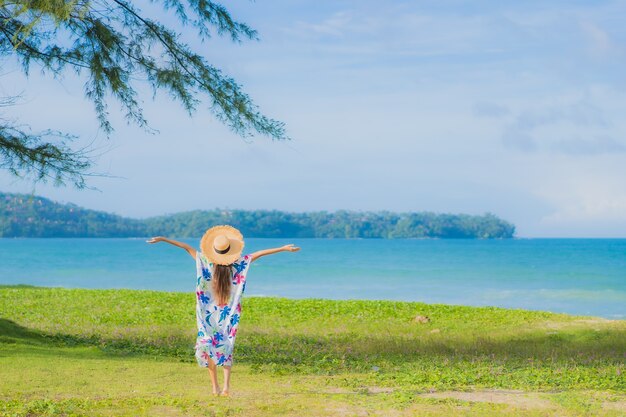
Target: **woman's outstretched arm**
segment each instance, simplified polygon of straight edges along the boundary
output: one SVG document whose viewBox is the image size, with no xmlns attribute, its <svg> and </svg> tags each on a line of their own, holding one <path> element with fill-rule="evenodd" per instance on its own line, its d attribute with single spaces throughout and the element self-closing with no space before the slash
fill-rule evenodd
<svg viewBox="0 0 626 417">
<path fill-rule="evenodd" d="M 177 241 L 163 237 L 157 236 L 159 237 L 154 237 L 146 241 L 151 244 L 152 244 L 160 242 L 165 242 L 181 248 L 188 252 L 190 256 L 195 259 L 196 257 L 196 250 L 189 245 L 185 243 Z"/>
<path fill-rule="evenodd" d="M 255 252 L 250 256 L 252 257 L 251 261 L 255 261 L 261 257 L 281 252 L 296 252 L 300 250 L 300 248 L 293 245 L 294 244 L 289 244 L 284 246 L 277 248 L 268 249 Z"/>
</svg>

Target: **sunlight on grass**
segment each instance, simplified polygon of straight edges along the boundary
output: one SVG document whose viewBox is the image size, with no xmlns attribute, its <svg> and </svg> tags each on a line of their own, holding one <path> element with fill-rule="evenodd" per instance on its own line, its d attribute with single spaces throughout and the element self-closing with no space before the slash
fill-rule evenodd
<svg viewBox="0 0 626 417">
<path fill-rule="evenodd" d="M 73 290 L 52 288 L 0 287 L 0 412 L 10 415 L 208 415 L 233 415 L 245 411 L 245 415 L 385 415 L 390 409 L 402 415 L 439 415 L 461 410 L 468 415 L 543 415 L 560 412 L 575 415 L 620 415 L 625 399 L 626 322 L 527 311 L 396 302 L 305 300 L 253 298 L 245 299 L 241 329 L 237 341 L 233 382 L 234 399 L 210 398 L 206 371 L 194 363 L 195 322 L 193 294 L 126 290 Z M 518 404 L 519 394 L 498 394 L 505 402 L 488 402 L 490 390 L 522 390 L 547 396 L 547 400 Z M 429 392 L 475 392 L 476 398 L 427 398 Z M 420 324 L 413 320 L 417 314 L 429 316 L 431 322 Z"/>
</svg>

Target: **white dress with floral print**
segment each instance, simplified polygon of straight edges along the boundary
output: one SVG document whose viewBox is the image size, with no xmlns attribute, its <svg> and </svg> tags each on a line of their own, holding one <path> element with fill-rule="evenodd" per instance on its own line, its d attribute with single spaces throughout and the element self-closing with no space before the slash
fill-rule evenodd
<svg viewBox="0 0 626 417">
<path fill-rule="evenodd" d="M 232 358 L 235 340 L 241 313 L 241 299 L 245 289 L 246 276 L 252 256 L 247 255 L 240 258 L 232 264 L 233 278 L 231 295 L 228 305 L 218 306 L 213 299 L 211 291 L 211 282 L 213 265 L 199 250 L 196 256 L 197 278 L 196 297 L 196 314 L 198 331 L 195 349 L 195 355 L 199 366 L 208 367 L 208 361 L 212 360 L 217 366 L 232 366 Z"/>
</svg>

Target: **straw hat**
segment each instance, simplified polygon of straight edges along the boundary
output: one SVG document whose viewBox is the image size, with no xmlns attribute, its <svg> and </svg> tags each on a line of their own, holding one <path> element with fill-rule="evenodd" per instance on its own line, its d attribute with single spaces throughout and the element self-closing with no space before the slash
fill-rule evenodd
<svg viewBox="0 0 626 417">
<path fill-rule="evenodd" d="M 243 237 L 240 231 L 233 227 L 228 225 L 221 225 L 212 227 L 206 231 L 201 240 L 200 247 L 202 252 L 212 263 L 222 265 L 230 265 L 240 257 L 244 246 Z"/>
</svg>

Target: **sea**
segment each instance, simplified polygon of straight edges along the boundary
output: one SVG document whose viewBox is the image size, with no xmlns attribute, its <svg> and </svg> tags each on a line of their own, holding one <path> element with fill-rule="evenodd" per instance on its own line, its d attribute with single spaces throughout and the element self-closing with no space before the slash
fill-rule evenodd
<svg viewBox="0 0 626 417">
<path fill-rule="evenodd" d="M 503 240 L 379 239 L 274 239 L 248 238 L 245 243 L 244 253 L 293 243 L 301 247 L 301 252 L 277 254 L 260 259 L 251 266 L 246 289 L 247 296 L 272 296 L 301 298 L 391 300 L 529 309 L 626 320 L 626 239 L 507 239 Z M 0 239 L 0 285 L 28 284 L 36 286 L 97 289 L 122 288 L 168 291 L 195 291 L 195 261 L 183 250 L 165 243 L 147 244 L 144 239 L 52 238 L 6 239 Z M 195 247 L 199 245 L 199 239 L 180 239 Z"/>
</svg>

